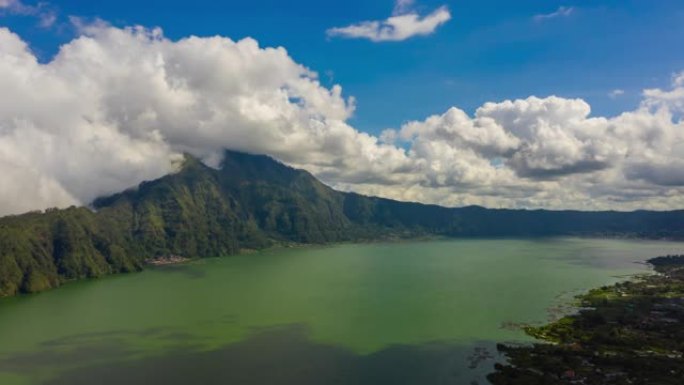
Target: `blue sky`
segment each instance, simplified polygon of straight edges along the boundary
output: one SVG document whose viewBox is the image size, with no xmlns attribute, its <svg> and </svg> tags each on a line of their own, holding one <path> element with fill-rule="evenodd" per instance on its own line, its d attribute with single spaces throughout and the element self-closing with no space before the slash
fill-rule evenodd
<svg viewBox="0 0 684 385">
<path fill-rule="evenodd" d="M 73 30 L 65 26 L 69 15 L 91 18 L 98 17 L 117 26 L 140 25 L 162 27 L 167 37 L 176 39 L 191 35 L 208 36 L 217 34 L 235 39 L 254 37 L 264 46 L 284 46 L 296 61 L 318 72 L 322 80 L 341 84 L 346 95 L 357 98 L 357 110 L 350 122 L 359 129 L 373 133 L 433 114 L 441 113 L 451 106 L 457 106 L 470 113 L 486 101 L 553 95 L 582 98 L 588 101 L 597 115 L 612 115 L 634 108 L 641 99 L 641 89 L 667 86 L 672 73 L 683 70 L 684 3 L 680 0 L 517 0 L 425 0 L 415 3 L 415 10 L 423 15 L 445 4 L 451 9 L 452 19 L 429 36 L 414 38 L 399 42 L 375 42 L 357 39 L 329 38 L 324 31 L 330 28 L 367 20 L 381 20 L 391 15 L 394 0 L 359 1 L 263 0 L 240 1 L 121 0 L 109 2 L 73 0 L 51 2 L 60 17 L 53 28 L 40 28 L 33 16 L 5 16 L 0 22 L 22 36 L 43 60 L 49 59 L 59 45 L 73 39 Z M 533 16 L 556 12 L 560 7 L 572 8 L 570 15 L 540 20 Z M 612 98 L 608 95 L 614 89 L 624 90 L 625 94 Z"/>
</svg>

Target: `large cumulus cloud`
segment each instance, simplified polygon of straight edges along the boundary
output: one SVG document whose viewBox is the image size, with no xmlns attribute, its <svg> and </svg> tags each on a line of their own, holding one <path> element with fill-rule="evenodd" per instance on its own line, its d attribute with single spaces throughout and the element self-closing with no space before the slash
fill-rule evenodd
<svg viewBox="0 0 684 385">
<path fill-rule="evenodd" d="M 566 99 L 552 96 L 543 99 L 535 97 L 519 100 L 484 104 L 471 119 L 462 111 L 453 108 L 443 115 L 433 116 L 425 120 L 406 124 L 398 131 L 390 130 L 382 134 L 391 141 L 406 141 L 414 158 L 430 159 L 430 166 L 424 171 L 429 178 L 443 181 L 442 185 L 457 193 L 446 197 L 444 202 L 462 203 L 483 201 L 477 196 L 493 187 L 498 202 L 506 206 L 569 208 L 606 208 L 623 209 L 652 208 L 665 209 L 682 208 L 684 185 L 684 125 L 679 114 L 684 100 L 684 81 L 682 75 L 676 75 L 669 90 L 652 89 L 644 91 L 644 98 L 639 109 L 613 117 L 592 117 L 590 105 L 581 99 Z M 521 200 L 505 190 L 512 187 L 526 190 Z M 476 186 L 462 193 L 458 186 Z"/>
<path fill-rule="evenodd" d="M 76 21 L 83 34 L 64 46 L 50 62 L 40 63 L 20 36 L 0 27 L 0 176 L 0 214 L 17 213 L 32 209 L 88 203 L 98 196 L 121 190 L 173 171 L 184 152 L 192 153 L 211 165 L 219 164 L 222 148 L 269 154 L 291 165 L 306 168 L 334 187 L 401 199 L 453 205 L 478 204 L 495 207 L 595 208 L 683 208 L 684 124 L 681 120 L 684 79 L 675 75 L 671 89 L 646 90 L 640 108 L 613 118 L 592 117 L 590 106 L 583 100 L 553 97 L 486 103 L 472 117 L 458 108 L 386 131 L 379 138 L 357 130 L 347 123 L 354 110 L 354 100 L 343 96 L 341 86 L 323 87 L 313 71 L 295 62 L 283 48 L 262 48 L 252 38 L 235 42 L 224 37 L 166 39 L 159 29 L 109 27 L 102 22 L 89 25 Z"/>
<path fill-rule="evenodd" d="M 88 202 L 94 198 L 170 172 L 184 151 L 218 165 L 222 147 L 269 154 L 296 165 L 305 165 L 314 171 L 341 170 L 339 179 L 354 181 L 372 169 L 390 179 L 392 169 L 379 169 L 377 159 L 385 159 L 381 166 L 400 166 L 405 159 L 403 152 L 391 146 L 378 144 L 377 138 L 357 131 L 345 123 L 354 108 L 353 100 L 344 100 L 339 85 L 328 89 L 321 86 L 313 72 L 293 61 L 283 48 L 260 48 L 255 40 L 247 39 L 236 42 L 222 37 L 202 38 L 192 37 L 174 42 L 165 39 L 160 30 L 139 28 L 117 29 L 99 23 L 81 26 L 84 35 L 62 47 L 54 59 L 46 64 L 40 64 L 24 42 L 9 30 L 0 28 L 0 99 L 0 172 L 5 179 L 0 190 L 0 213 L 4 214 L 48 206 Z M 16 191 L 33 191 L 41 197 L 18 197 Z"/>
</svg>

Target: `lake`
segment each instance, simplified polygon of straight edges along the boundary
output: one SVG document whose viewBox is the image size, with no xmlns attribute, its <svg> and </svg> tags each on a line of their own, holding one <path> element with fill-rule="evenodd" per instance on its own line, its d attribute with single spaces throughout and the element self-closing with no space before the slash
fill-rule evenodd
<svg viewBox="0 0 684 385">
<path fill-rule="evenodd" d="M 72 283 L 51 292 L 0 300 L 0 384 L 69 384 L 326 384 L 487 384 L 485 377 L 498 359 L 495 343 L 531 341 L 515 326 L 521 323 L 541 324 L 569 309 L 573 296 L 591 288 L 623 280 L 630 275 L 649 272 L 649 267 L 635 262 L 663 254 L 684 252 L 684 243 L 649 241 L 560 238 L 537 240 L 448 240 L 346 245 L 272 250 L 246 255 L 205 260 L 182 265 L 153 268 L 140 273 Z"/>
</svg>

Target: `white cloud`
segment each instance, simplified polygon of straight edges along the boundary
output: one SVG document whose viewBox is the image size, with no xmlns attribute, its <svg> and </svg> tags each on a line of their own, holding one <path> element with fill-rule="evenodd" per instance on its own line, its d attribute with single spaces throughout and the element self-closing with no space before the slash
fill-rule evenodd
<svg viewBox="0 0 684 385">
<path fill-rule="evenodd" d="M 534 20 L 539 22 L 547 20 L 571 16 L 575 11 L 575 7 L 560 6 L 557 10 L 551 13 L 545 14 L 539 14 L 534 16 Z"/>
<path fill-rule="evenodd" d="M 426 177 L 420 184 L 426 188 L 412 190 L 414 196 L 402 196 L 407 190 L 386 189 L 385 195 L 448 204 L 464 204 L 475 203 L 499 207 L 596 208 L 626 209 L 647 208 L 670 209 L 684 207 L 684 173 L 679 171 L 684 164 L 684 122 L 673 113 L 680 108 L 684 95 L 676 77 L 671 90 L 648 90 L 639 109 L 612 118 L 590 117 L 591 107 L 583 100 L 552 97 L 488 103 L 479 108 L 472 118 L 454 107 L 443 115 L 432 116 L 423 121 L 406 123 L 399 131 L 388 130 L 381 135 L 386 142 L 403 140 L 410 149 L 409 157 L 416 162 L 424 161 L 421 171 Z M 383 189 L 369 188 L 375 194 Z"/>
<path fill-rule="evenodd" d="M 552 96 L 483 104 L 472 116 L 457 108 L 383 132 L 380 138 L 358 131 L 347 123 L 354 110 L 354 99 L 344 97 L 340 86 L 323 87 L 314 72 L 295 62 L 283 48 L 261 48 L 252 38 L 235 42 L 223 37 L 191 37 L 175 41 L 165 38 L 161 30 L 136 27 L 121 29 L 98 22 L 80 24 L 84 35 L 64 45 L 50 63 L 40 63 L 18 36 L 0 27 L 0 173 L 0 214 L 18 213 L 31 209 L 87 203 L 98 196 L 111 193 L 169 173 L 183 152 L 189 152 L 216 166 L 223 148 L 268 154 L 294 166 L 305 168 L 334 187 L 393 198 L 451 205 L 479 204 L 494 207 L 532 207 L 593 209 L 684 208 L 684 122 L 678 117 L 684 98 L 684 79 L 678 74 L 668 89 L 646 90 L 640 108 L 614 117 L 594 117 L 586 101 Z"/>
<path fill-rule="evenodd" d="M 48 2 L 40 2 L 34 6 L 25 4 L 20 0 L 0 0 L 0 17 L 2 14 L 2 9 L 11 14 L 27 16 L 33 16 L 39 18 L 39 26 L 46 28 L 52 27 L 57 20 L 57 12 Z"/>
<path fill-rule="evenodd" d="M 13 170 L 14 179 L 0 187 L 0 214 L 24 210 L 7 186 L 22 190 L 38 189 L 37 182 L 55 198 L 54 205 L 62 205 L 67 200 L 56 197 L 69 196 L 70 200 L 85 203 L 100 195 L 113 192 L 172 171 L 171 162 L 186 151 L 216 163 L 222 147 L 271 154 L 294 164 L 305 164 L 322 172 L 348 162 L 347 156 L 353 156 L 356 166 L 341 174 L 340 179 L 353 180 L 374 168 L 374 159 L 393 160 L 393 164 L 400 164 L 403 152 L 393 147 L 378 145 L 376 138 L 357 131 L 345 123 L 354 110 L 353 99 L 343 99 L 341 87 L 323 88 L 313 72 L 293 61 L 283 48 L 260 48 L 252 38 L 237 42 L 224 38 L 189 38 L 174 42 L 165 39 L 159 29 L 130 28 L 122 29 L 96 25 L 84 29 L 90 33 L 63 46 L 57 56 L 47 64 L 40 64 L 21 39 L 7 29 L 0 29 L 0 84 L 0 166 Z M 36 200 L 36 209 L 50 203 Z"/>
<path fill-rule="evenodd" d="M 451 14 L 449 10 L 446 6 L 441 7 L 426 16 L 421 16 L 417 13 L 409 10 L 413 2 L 411 1 L 397 1 L 395 9 L 395 14 L 387 19 L 380 21 L 366 21 L 343 27 L 332 28 L 327 31 L 328 36 L 332 37 L 355 38 L 367 39 L 374 42 L 401 41 L 417 36 L 425 36 L 433 34 L 439 26 L 443 25 L 451 19 Z"/>
<path fill-rule="evenodd" d="M 684 112 L 684 72 L 681 72 L 672 76 L 672 81 L 673 87 L 671 90 L 651 89 L 644 90 L 644 96 L 646 100 L 646 105 L 651 108 L 665 107 L 674 112 L 680 113 Z"/>
</svg>

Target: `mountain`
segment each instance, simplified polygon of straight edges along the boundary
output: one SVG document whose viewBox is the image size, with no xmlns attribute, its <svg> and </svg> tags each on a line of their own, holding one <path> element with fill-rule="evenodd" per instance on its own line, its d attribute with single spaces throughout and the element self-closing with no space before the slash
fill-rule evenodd
<svg viewBox="0 0 684 385">
<path fill-rule="evenodd" d="M 147 259 L 168 256 L 195 258 L 226 256 L 248 249 L 259 249 L 278 244 L 353 241 L 432 235 L 459 237 L 532 237 L 565 235 L 661 238 L 684 238 L 684 211 L 660 212 L 608 212 L 493 210 L 477 207 L 453 208 L 402 202 L 335 191 L 304 171 L 291 168 L 265 156 L 226 151 L 221 168 L 213 169 L 189 155 L 179 171 L 154 181 L 146 182 L 134 189 L 96 200 L 90 208 L 53 209 L 0 219 L 0 297 L 40 291 L 58 286 L 66 281 L 141 270 Z"/>
</svg>

